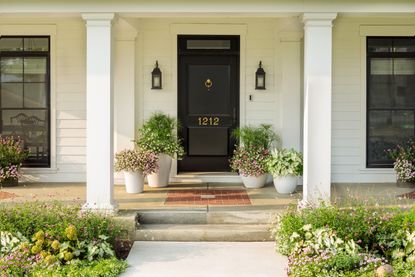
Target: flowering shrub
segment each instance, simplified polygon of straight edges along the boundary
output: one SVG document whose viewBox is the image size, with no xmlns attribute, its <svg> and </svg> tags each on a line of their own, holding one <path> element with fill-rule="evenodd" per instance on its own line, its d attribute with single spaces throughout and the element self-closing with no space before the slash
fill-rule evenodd
<svg viewBox="0 0 415 277">
<path fill-rule="evenodd" d="M 411 276 L 415 274 L 415 207 L 408 210 L 393 209 L 367 208 L 360 206 L 353 208 L 343 209 L 333 206 L 322 205 L 314 208 L 305 207 L 298 209 L 291 207 L 285 214 L 278 216 L 273 229 L 273 234 L 276 240 L 277 251 L 288 256 L 288 264 L 287 271 L 289 276 L 374 276 Z M 384 272 L 388 270 L 393 270 L 393 275 L 388 275 Z"/>
<path fill-rule="evenodd" d="M 303 172 L 303 163 L 302 154 L 298 152 L 293 149 L 287 150 L 289 149 L 274 149 L 271 154 L 267 162 L 268 171 L 274 176 L 286 176 L 290 175 L 295 176 L 301 176 Z"/>
<path fill-rule="evenodd" d="M 144 175 L 150 174 L 156 171 L 158 167 L 157 162 L 157 156 L 154 152 L 138 149 L 134 150 L 124 150 L 115 154 L 115 171 L 128 171 L 133 172 L 142 171 Z"/>
<path fill-rule="evenodd" d="M 10 137 L 6 137 L 2 136 L 0 139 L 0 181 L 8 179 L 13 179 L 18 178 L 18 172 L 23 161 L 23 160 L 27 158 L 28 153 L 24 150 L 22 145 L 23 141 L 19 138 Z"/>
<path fill-rule="evenodd" d="M 88 213 L 80 213 L 79 207 L 65 207 L 59 204 L 45 204 L 19 204 L 13 207 L 3 207 L 0 211 L 0 235 L 1 239 L 0 252 L 0 276 L 116 276 L 125 270 L 126 263 L 115 258 L 114 245 L 114 238 L 120 236 L 121 226 L 115 226 L 111 219 L 103 215 Z M 85 274 L 74 274 L 78 271 Z"/>
<path fill-rule="evenodd" d="M 257 177 L 266 173 L 267 173 L 266 163 L 269 156 L 269 149 L 274 141 L 278 141 L 278 137 L 272 129 L 270 125 L 263 124 L 258 127 L 249 126 L 235 129 L 232 134 L 232 136 L 239 140 L 239 143 L 234 151 L 233 156 L 230 160 L 230 165 L 233 171 L 239 172 L 240 175 L 245 176 L 253 176 Z"/>
<path fill-rule="evenodd" d="M 147 150 L 153 152 L 157 154 L 163 153 L 175 158 L 180 159 L 184 156 L 184 150 L 180 140 L 177 138 L 177 134 L 178 125 L 177 121 L 173 118 L 169 116 L 162 113 L 156 113 L 150 117 L 138 131 L 138 138 L 136 142 L 137 146 L 141 149 Z"/>
<path fill-rule="evenodd" d="M 257 177 L 266 173 L 267 171 L 266 165 L 267 159 L 269 155 L 269 150 L 258 147 L 259 148 L 252 148 L 248 149 L 244 147 L 238 147 L 234 152 L 232 157 L 230 163 L 232 170 L 239 172 L 240 175 L 245 176 L 255 176 Z"/>
<path fill-rule="evenodd" d="M 394 163 L 394 169 L 397 174 L 397 180 L 405 182 L 415 182 L 415 143 L 411 140 L 405 146 L 399 145 L 396 148 L 387 150 L 388 154 L 391 158 L 395 160 Z"/>
</svg>

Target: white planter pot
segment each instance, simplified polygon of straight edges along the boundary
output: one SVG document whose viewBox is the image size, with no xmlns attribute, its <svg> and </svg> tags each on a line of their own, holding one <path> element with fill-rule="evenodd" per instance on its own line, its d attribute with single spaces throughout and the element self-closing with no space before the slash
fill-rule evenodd
<svg viewBox="0 0 415 277">
<path fill-rule="evenodd" d="M 283 194 L 290 194 L 294 192 L 297 186 L 297 182 L 298 178 L 297 176 L 292 176 L 288 175 L 290 176 L 274 176 L 273 179 L 274 185 L 278 193 Z"/>
<path fill-rule="evenodd" d="M 147 176 L 148 184 L 151 187 L 165 187 L 168 185 L 170 174 L 172 159 L 171 157 L 165 154 L 159 154 L 158 157 L 158 171 Z"/>
<path fill-rule="evenodd" d="M 124 172 L 126 191 L 128 193 L 139 193 L 143 192 L 144 188 L 144 176 L 142 172 L 141 171 L 139 172 Z"/>
<path fill-rule="evenodd" d="M 257 177 L 255 176 L 244 176 L 240 175 L 241 178 L 243 183 L 246 188 L 251 188 L 255 189 L 257 188 L 261 188 L 265 185 L 267 178 L 268 174 L 264 174 Z"/>
</svg>

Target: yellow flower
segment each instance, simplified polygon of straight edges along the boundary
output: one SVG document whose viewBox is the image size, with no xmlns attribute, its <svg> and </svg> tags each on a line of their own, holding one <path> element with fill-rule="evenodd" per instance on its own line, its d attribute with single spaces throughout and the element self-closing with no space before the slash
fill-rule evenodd
<svg viewBox="0 0 415 277">
<path fill-rule="evenodd" d="M 70 240 L 77 240 L 77 231 L 75 227 L 76 226 L 71 225 L 69 226 L 65 229 L 65 233 L 66 237 Z"/>
<path fill-rule="evenodd" d="M 60 244 L 58 240 L 54 240 L 51 245 L 52 249 L 57 250 L 59 250 L 60 246 Z"/>
<path fill-rule="evenodd" d="M 41 248 L 39 246 L 35 245 L 31 248 L 31 250 L 32 254 L 36 254 L 40 252 L 41 250 Z"/>
<path fill-rule="evenodd" d="M 42 248 L 42 246 L 44 242 L 44 241 L 42 238 L 41 240 L 37 240 L 35 244 L 37 246 L 41 248 Z"/>
<path fill-rule="evenodd" d="M 47 265 L 53 264 L 56 260 L 55 256 L 51 255 L 48 255 L 44 260 L 46 264 L 49 264 Z"/>
<path fill-rule="evenodd" d="M 26 249 L 30 247 L 29 243 L 25 242 L 24 242 L 20 244 L 19 247 L 21 250 Z"/>
<path fill-rule="evenodd" d="M 41 251 L 40 254 L 40 255 L 42 258 L 46 258 L 49 254 L 49 253 L 45 251 Z"/>
<path fill-rule="evenodd" d="M 44 240 L 44 235 L 45 235 L 43 231 L 41 230 L 37 232 L 34 236 L 35 240 Z"/>
<path fill-rule="evenodd" d="M 69 252 L 65 252 L 64 255 L 64 259 L 65 261 L 69 261 L 73 259 L 73 253 Z"/>
</svg>

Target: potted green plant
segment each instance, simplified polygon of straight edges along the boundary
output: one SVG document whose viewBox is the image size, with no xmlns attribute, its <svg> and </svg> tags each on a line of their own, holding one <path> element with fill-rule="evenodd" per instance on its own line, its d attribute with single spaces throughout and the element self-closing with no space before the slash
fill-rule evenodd
<svg viewBox="0 0 415 277">
<path fill-rule="evenodd" d="M 303 172 L 303 161 L 302 154 L 298 152 L 293 149 L 274 149 L 268 159 L 267 164 L 268 171 L 273 175 L 273 179 L 274 185 L 277 191 L 282 194 L 287 194 L 292 193 L 295 191 L 297 184 L 298 176 L 301 176 Z"/>
<path fill-rule="evenodd" d="M 0 187 L 14 186 L 18 185 L 19 171 L 23 161 L 27 158 L 28 152 L 23 149 L 23 142 L 20 138 L 16 138 L 11 136 L 1 136 L 0 139 Z"/>
<path fill-rule="evenodd" d="M 124 173 L 126 189 L 126 193 L 139 193 L 143 192 L 144 188 L 144 178 L 145 176 L 154 172 L 157 170 L 157 155 L 153 152 L 145 150 L 139 149 L 133 150 L 124 150 L 116 153 L 115 158 L 115 171 Z"/>
<path fill-rule="evenodd" d="M 175 118 L 159 112 L 152 115 L 143 125 L 138 131 L 138 137 L 136 141 L 137 146 L 142 149 L 154 152 L 158 155 L 158 170 L 155 172 L 147 176 L 149 186 L 154 187 L 164 187 L 168 185 L 169 178 L 171 167 L 172 158 L 181 159 L 184 154 L 184 150 L 180 140 L 177 137 L 178 122 Z"/>
<path fill-rule="evenodd" d="M 408 185 L 412 186 L 415 185 L 415 143 L 413 140 L 409 140 L 406 144 L 402 145 L 398 145 L 393 149 L 386 150 L 388 154 L 394 161 L 394 169 L 397 175 L 397 185 Z"/>
<path fill-rule="evenodd" d="M 262 124 L 258 127 L 248 126 L 235 129 L 232 134 L 235 138 L 239 140 L 239 144 L 237 145 L 232 157 L 230 160 L 230 165 L 233 171 L 238 172 L 246 188 L 260 188 L 264 186 L 268 177 L 267 170 L 267 165 L 266 165 L 269 154 L 269 150 L 273 142 L 277 141 L 278 137 L 269 125 Z"/>
</svg>

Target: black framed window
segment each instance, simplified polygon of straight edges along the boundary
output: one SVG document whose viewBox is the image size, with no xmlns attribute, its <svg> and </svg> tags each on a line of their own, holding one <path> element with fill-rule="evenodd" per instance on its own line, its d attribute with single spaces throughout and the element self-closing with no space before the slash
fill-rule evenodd
<svg viewBox="0 0 415 277">
<path fill-rule="evenodd" d="M 415 37 L 367 37 L 367 157 L 367 167 L 392 167 L 393 161 L 386 155 L 385 150 L 394 147 L 398 144 L 406 142 L 409 139 L 415 137 Z"/>
<path fill-rule="evenodd" d="M 29 152 L 29 156 L 24 162 L 24 166 L 29 167 L 50 167 L 50 38 L 47 36 L 0 36 L 0 133 L 3 135 L 9 135 L 18 136 L 22 138 L 24 146 Z"/>
</svg>

